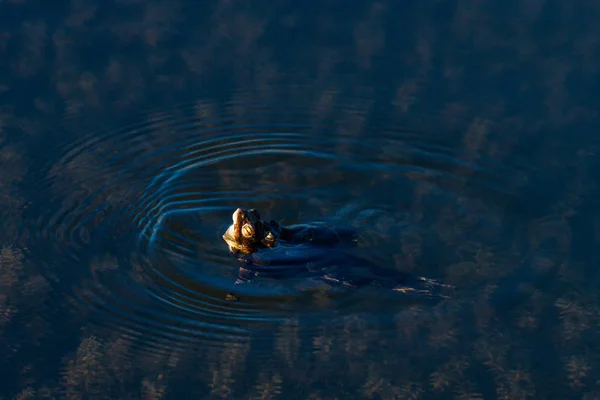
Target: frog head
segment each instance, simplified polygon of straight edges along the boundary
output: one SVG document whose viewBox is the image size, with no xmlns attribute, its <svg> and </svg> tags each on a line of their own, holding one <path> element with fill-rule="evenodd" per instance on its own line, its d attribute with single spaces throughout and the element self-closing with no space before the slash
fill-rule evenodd
<svg viewBox="0 0 600 400">
<path fill-rule="evenodd" d="M 239 208 L 234 211 L 232 218 L 232 224 L 222 236 L 232 252 L 252 253 L 260 248 L 273 247 L 276 245 L 278 236 L 278 225 L 273 221 L 262 221 L 260 218 L 260 213 L 255 209 L 246 210 Z"/>
</svg>

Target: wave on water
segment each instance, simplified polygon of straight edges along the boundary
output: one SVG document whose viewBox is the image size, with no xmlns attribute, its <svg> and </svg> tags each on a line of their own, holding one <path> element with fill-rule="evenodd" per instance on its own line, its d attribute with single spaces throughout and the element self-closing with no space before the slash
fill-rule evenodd
<svg viewBox="0 0 600 400">
<path fill-rule="evenodd" d="M 506 206 L 519 197 L 508 167 L 471 152 L 449 132 L 427 132 L 407 121 L 397 121 L 361 107 L 356 100 L 323 110 L 282 102 L 264 104 L 243 93 L 224 104 L 205 102 L 154 111 L 118 129 L 96 130 L 68 142 L 57 143 L 49 153 L 60 157 L 47 160 L 39 184 L 40 199 L 32 208 L 34 234 L 29 251 L 46 262 L 40 266 L 56 291 L 68 297 L 73 308 L 97 325 L 116 330 L 145 346 L 197 349 L 207 346 L 231 346 L 254 338 L 269 337 L 273 327 L 298 317 L 306 330 L 359 312 L 388 313 L 395 319 L 426 319 L 431 310 L 401 318 L 403 310 L 414 309 L 360 292 L 330 290 L 309 282 L 261 281 L 248 286 L 245 301 L 231 302 L 225 299 L 237 276 L 238 262 L 229 255 L 221 236 L 231 221 L 231 212 L 239 207 L 260 209 L 264 218 L 282 219 L 285 223 L 335 221 L 353 224 L 363 232 L 364 251 L 391 267 L 410 231 L 420 236 L 449 207 L 464 220 L 466 203 L 488 196 L 489 223 L 501 224 L 498 219 L 506 216 Z M 443 275 L 442 266 L 416 273 Z"/>
</svg>

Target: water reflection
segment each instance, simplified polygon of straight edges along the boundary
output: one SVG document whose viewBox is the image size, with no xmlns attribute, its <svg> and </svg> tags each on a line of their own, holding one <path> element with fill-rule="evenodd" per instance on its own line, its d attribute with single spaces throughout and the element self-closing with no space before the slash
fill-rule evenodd
<svg viewBox="0 0 600 400">
<path fill-rule="evenodd" d="M 596 397 L 598 363 L 592 349 L 598 338 L 597 254 L 595 100 L 598 30 L 596 5 L 585 3 L 585 12 L 567 3 L 522 1 L 509 5 L 475 2 L 400 4 L 384 1 L 362 4 L 263 2 L 246 5 L 230 2 L 117 1 L 104 4 L 77 0 L 44 8 L 35 2 L 0 2 L 0 54 L 0 210 L 0 348 L 7 349 L 0 368 L 6 398 L 82 397 L 141 398 L 280 398 L 391 398 L 424 397 L 498 398 Z M 267 218 L 283 218 L 286 223 L 329 219 L 352 223 L 364 233 L 360 254 L 388 268 L 439 278 L 458 287 L 460 295 L 440 304 L 401 304 L 391 297 L 369 294 L 333 295 L 319 291 L 291 292 L 287 283 L 270 283 L 260 287 L 280 301 L 226 305 L 222 298 L 238 271 L 220 238 L 235 207 L 259 207 Z"/>
</svg>

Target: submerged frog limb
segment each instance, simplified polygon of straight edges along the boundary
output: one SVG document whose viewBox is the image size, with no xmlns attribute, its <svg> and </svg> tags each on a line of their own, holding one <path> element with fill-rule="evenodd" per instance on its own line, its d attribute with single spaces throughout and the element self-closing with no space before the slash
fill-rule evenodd
<svg viewBox="0 0 600 400">
<path fill-rule="evenodd" d="M 285 250 L 283 246 L 275 249 L 266 250 L 267 254 L 259 252 L 236 258 L 245 264 L 240 269 L 232 290 L 227 296 L 227 300 L 239 300 L 239 292 L 242 285 L 250 283 L 258 277 L 265 277 L 274 279 L 291 278 L 306 278 L 320 281 L 331 287 L 355 289 L 375 288 L 399 293 L 406 297 L 417 299 L 441 300 L 449 297 L 447 293 L 452 291 L 453 287 L 428 278 L 412 275 L 378 266 L 365 259 L 341 252 L 326 253 L 326 249 L 305 249 L 307 254 L 295 257 L 293 253 L 302 250 L 297 247 L 294 252 Z"/>
<path fill-rule="evenodd" d="M 376 287 L 397 292 L 410 297 L 437 299 L 447 298 L 443 291 L 452 287 L 427 278 L 406 274 L 399 271 L 383 268 L 365 259 L 343 252 L 343 248 L 357 246 L 358 233 L 353 227 L 337 226 L 318 224 L 283 226 L 274 221 L 262 221 L 257 210 L 244 210 L 238 208 L 233 215 L 233 223 L 223 236 L 229 247 L 231 253 L 236 259 L 244 264 L 240 269 L 232 291 L 227 296 L 227 300 L 238 300 L 239 296 L 235 294 L 240 285 L 248 283 L 258 276 L 273 278 L 299 278 L 304 277 L 318 279 L 332 286 L 340 286 L 352 288 Z"/>
</svg>

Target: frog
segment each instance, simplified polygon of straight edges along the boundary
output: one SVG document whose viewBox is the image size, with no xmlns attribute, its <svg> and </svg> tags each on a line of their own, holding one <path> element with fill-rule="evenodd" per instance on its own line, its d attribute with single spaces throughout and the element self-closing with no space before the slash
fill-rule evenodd
<svg viewBox="0 0 600 400">
<path fill-rule="evenodd" d="M 262 220 L 258 209 L 249 209 L 237 208 L 232 215 L 232 223 L 222 236 L 229 249 L 229 253 L 241 263 L 234 285 L 234 289 L 227 294 L 226 301 L 239 301 L 240 297 L 237 292 L 240 285 L 251 283 L 258 276 L 277 279 L 292 278 L 307 278 L 320 280 L 330 286 L 358 289 L 371 286 L 417 298 L 441 300 L 450 297 L 444 293 L 455 288 L 451 285 L 445 284 L 433 279 L 406 273 L 395 269 L 383 267 L 365 258 L 354 255 L 346 250 L 358 247 L 360 234 L 358 230 L 350 225 L 334 225 L 322 222 L 288 225 L 284 225 L 274 220 Z"/>
</svg>

